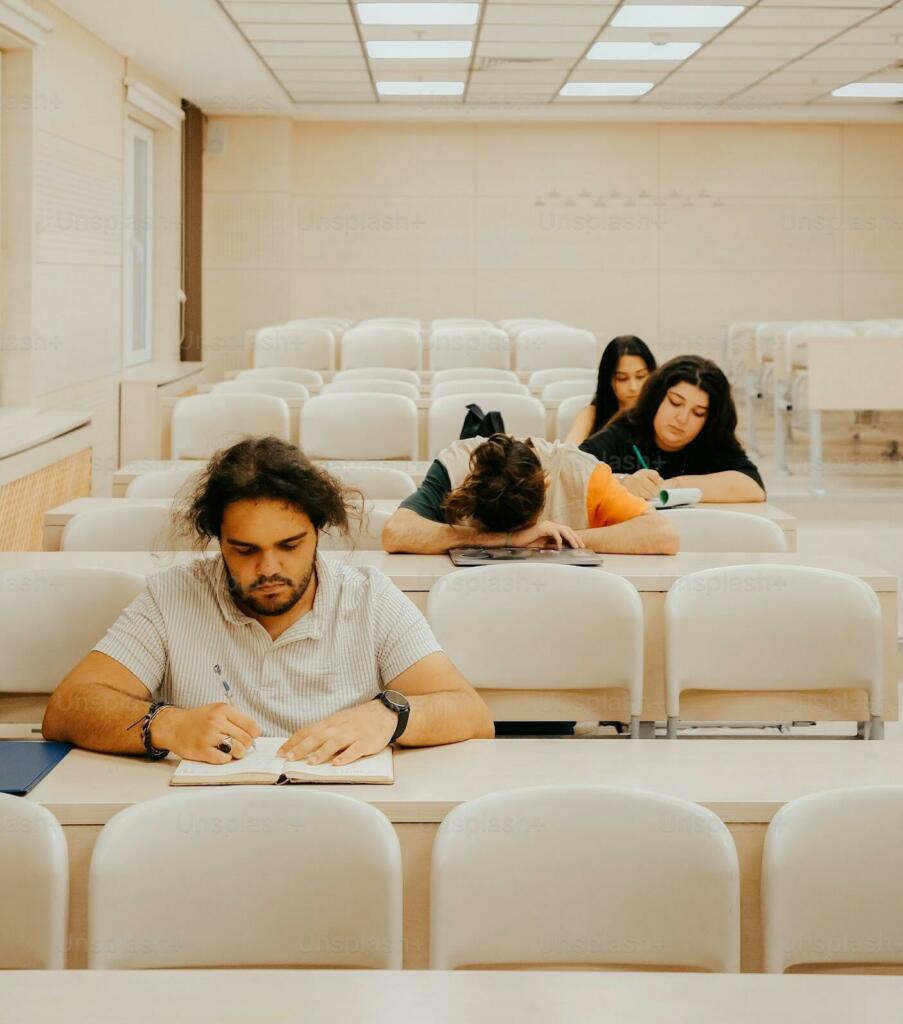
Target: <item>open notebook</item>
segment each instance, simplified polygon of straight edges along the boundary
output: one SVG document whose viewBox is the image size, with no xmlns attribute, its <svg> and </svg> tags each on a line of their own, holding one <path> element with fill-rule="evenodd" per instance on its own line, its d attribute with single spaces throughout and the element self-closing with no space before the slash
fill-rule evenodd
<svg viewBox="0 0 903 1024">
<path fill-rule="evenodd" d="M 286 761 L 275 753 L 285 741 L 285 737 L 260 737 L 255 742 L 255 750 L 248 753 L 244 758 L 221 765 L 215 765 L 182 759 L 169 782 L 172 786 L 195 785 L 268 784 L 299 783 L 326 783 L 330 784 L 351 783 L 394 784 L 393 751 L 388 747 L 379 753 L 362 758 L 348 765 L 336 766 L 330 763 L 310 765 L 303 761 Z"/>
<path fill-rule="evenodd" d="M 662 509 L 691 506 L 699 503 L 703 495 L 699 488 L 676 488 L 661 491 L 659 497 L 650 502 L 655 509 Z"/>
</svg>

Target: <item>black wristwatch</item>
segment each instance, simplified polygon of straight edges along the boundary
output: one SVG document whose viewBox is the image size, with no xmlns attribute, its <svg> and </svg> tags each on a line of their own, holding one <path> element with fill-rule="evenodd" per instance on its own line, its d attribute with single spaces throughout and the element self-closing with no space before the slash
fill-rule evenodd
<svg viewBox="0 0 903 1024">
<path fill-rule="evenodd" d="M 380 701 L 386 707 L 397 714 L 398 720 L 396 727 L 389 741 L 391 743 L 398 739 L 403 733 L 407 726 L 410 712 L 410 704 L 408 698 L 400 692 L 393 690 L 383 690 L 373 699 Z"/>
</svg>

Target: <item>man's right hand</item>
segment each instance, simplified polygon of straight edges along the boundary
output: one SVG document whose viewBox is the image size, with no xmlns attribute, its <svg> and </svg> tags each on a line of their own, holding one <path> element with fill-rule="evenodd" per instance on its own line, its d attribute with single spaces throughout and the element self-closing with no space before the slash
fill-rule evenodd
<svg viewBox="0 0 903 1024">
<path fill-rule="evenodd" d="M 511 535 L 511 545 L 517 547 L 534 547 L 543 548 L 552 547 L 560 549 L 564 546 L 575 548 L 586 548 L 585 542 L 569 527 L 549 521 L 543 521 Z"/>
<path fill-rule="evenodd" d="M 255 721 L 230 704 L 224 703 L 213 703 L 190 709 L 171 707 L 160 710 L 151 725 L 151 742 L 157 748 L 170 750 L 181 758 L 213 764 L 221 764 L 244 757 L 256 737 L 261 736 L 261 730 Z M 219 750 L 218 746 L 227 736 L 231 738 L 231 755 Z"/>
</svg>

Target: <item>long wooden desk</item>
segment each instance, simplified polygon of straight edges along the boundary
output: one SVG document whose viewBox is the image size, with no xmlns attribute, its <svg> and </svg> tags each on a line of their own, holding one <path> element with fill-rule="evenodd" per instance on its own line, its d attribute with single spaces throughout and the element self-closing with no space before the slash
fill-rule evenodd
<svg viewBox="0 0 903 1024">
<path fill-rule="evenodd" d="M 161 1020 L 190 1020 L 195 1024 L 223 1024 L 226 1019 L 260 1024 L 302 1017 L 306 1024 L 333 1024 L 337 1019 L 385 1024 L 411 1020 L 423 1024 L 548 1024 L 556 1022 L 592 1021 L 596 1024 L 733 1024 L 800 1024 L 817 1014 L 820 1024 L 846 1024 L 855 1019 L 881 1024 L 898 1021 L 903 979 L 891 977 L 843 977 L 720 975 L 650 973 L 473 971 L 459 972 L 186 970 L 176 971 L 4 972 L 0 977 L 0 995 L 5 1024 L 57 1024 L 64 1012 L 67 1024 L 97 1024 L 113 1017 L 98 1013 L 99 1006 L 128 1007 L 129 1024 L 157 1024 Z"/>
<path fill-rule="evenodd" d="M 428 965 L 429 872 L 433 842 L 439 824 L 457 804 L 502 790 L 550 784 L 591 783 L 653 791 L 685 799 L 709 808 L 727 824 L 736 843 L 741 873 L 742 970 L 760 972 L 763 964 L 759 883 L 763 842 L 768 823 L 784 803 L 813 792 L 865 785 L 903 784 L 903 763 L 896 744 L 825 740 L 700 741 L 510 740 L 481 740 L 430 749 L 397 751 L 395 758 L 396 780 L 393 786 L 326 786 L 325 790 L 369 802 L 393 822 L 403 850 L 405 967 L 422 968 Z M 168 782 L 177 762 L 173 757 L 160 762 L 72 751 L 26 798 L 46 806 L 64 826 L 70 853 L 70 967 L 85 966 L 86 888 L 91 851 L 103 824 L 119 811 L 135 803 L 172 792 Z"/>
<path fill-rule="evenodd" d="M 844 556 L 811 557 L 794 554 L 682 554 L 670 556 L 607 555 L 600 570 L 620 574 L 639 591 L 645 616 L 644 721 L 662 721 L 665 717 L 664 604 L 668 589 L 689 573 L 717 566 L 751 564 L 807 565 L 848 573 L 865 581 L 876 593 L 881 607 L 885 688 L 885 720 L 892 721 L 898 718 L 897 679 L 897 577 L 892 573 Z M 868 717 L 865 693 L 853 691 L 827 691 L 756 693 L 709 693 L 688 691 L 681 697 L 682 718 L 704 721 L 862 721 Z M 575 701 L 583 710 L 580 719 L 629 720 L 626 692 L 611 690 L 596 694 L 552 690 L 548 691 L 493 691 L 493 707 L 496 718 L 546 720 L 573 719 Z M 379 568 L 424 611 L 431 586 L 455 568 L 446 555 L 392 555 L 382 551 L 324 552 L 325 557 Z M 0 552 L 0 571 L 66 565 L 114 568 L 148 574 L 197 556 L 187 553 Z M 23 711 L 14 718 L 5 717 L 6 721 L 34 721 L 34 711 Z"/>
<path fill-rule="evenodd" d="M 152 505 L 165 506 L 169 504 L 169 499 L 159 499 L 90 497 L 75 499 L 45 511 L 43 536 L 44 550 L 59 550 L 62 532 L 67 522 L 78 513 L 120 506 L 123 500 L 136 505 Z M 795 552 L 797 544 L 797 520 L 794 516 L 769 503 L 703 504 L 699 508 L 741 512 L 770 520 L 780 527 L 786 538 L 788 551 Z M 370 507 L 391 512 L 397 509 L 400 500 L 377 499 L 367 503 Z"/>
</svg>

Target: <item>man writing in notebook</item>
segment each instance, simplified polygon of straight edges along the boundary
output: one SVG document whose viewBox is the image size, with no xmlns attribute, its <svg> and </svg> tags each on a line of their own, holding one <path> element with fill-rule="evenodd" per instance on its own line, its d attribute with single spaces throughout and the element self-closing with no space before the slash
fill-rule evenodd
<svg viewBox="0 0 903 1024">
<path fill-rule="evenodd" d="M 51 698 L 43 722 L 44 736 L 102 752 L 162 756 L 168 751 L 187 759 L 220 765 L 244 756 L 259 735 L 290 736 L 278 753 L 288 759 L 348 764 L 395 741 L 408 746 L 426 746 L 494 735 L 488 707 L 440 649 L 420 611 L 380 572 L 324 559 L 317 554 L 318 531 L 324 528 L 348 529 L 348 513 L 341 485 L 293 446 L 272 438 L 244 441 L 216 455 L 178 515 L 182 528 L 196 537 L 202 549 L 217 538 L 222 552 L 158 573 L 86 658 L 64 679 Z"/>
</svg>

